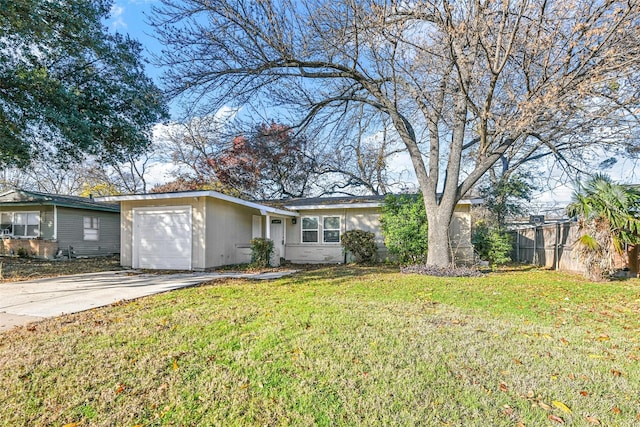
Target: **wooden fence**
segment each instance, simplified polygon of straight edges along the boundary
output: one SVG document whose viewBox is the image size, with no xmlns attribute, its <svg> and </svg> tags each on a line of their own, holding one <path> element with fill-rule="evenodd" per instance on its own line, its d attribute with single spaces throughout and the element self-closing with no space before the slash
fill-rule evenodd
<svg viewBox="0 0 640 427">
<path fill-rule="evenodd" d="M 568 221 L 559 223 L 525 227 L 512 231 L 514 246 L 512 259 L 517 261 L 541 266 L 552 269 L 584 273 L 586 269 L 574 250 L 575 243 L 579 236 L 577 223 Z"/>
<path fill-rule="evenodd" d="M 524 227 L 511 231 L 514 244 L 511 258 L 516 261 L 537 265 L 552 269 L 586 274 L 586 268 L 579 258 L 575 249 L 580 234 L 578 224 L 572 221 L 567 221 L 552 224 Z M 627 275 L 636 276 L 638 271 L 638 248 L 631 248 L 626 256 L 619 256 L 614 263 L 621 269 L 629 270 Z"/>
</svg>

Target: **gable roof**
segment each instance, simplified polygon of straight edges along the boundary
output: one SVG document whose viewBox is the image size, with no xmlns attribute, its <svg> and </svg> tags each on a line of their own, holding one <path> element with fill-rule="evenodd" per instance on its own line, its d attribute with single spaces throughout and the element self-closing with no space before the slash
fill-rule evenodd
<svg viewBox="0 0 640 427">
<path fill-rule="evenodd" d="M 261 203 L 248 201 L 211 190 L 199 190 L 195 191 L 188 191 L 160 193 L 138 194 L 131 195 L 113 196 L 100 197 L 99 200 L 111 202 L 130 201 L 159 200 L 177 198 L 204 197 L 209 197 L 225 201 L 239 205 L 256 209 L 260 211 L 262 215 L 273 214 L 292 217 L 299 216 L 296 212 L 285 210 L 274 206 Z"/>
<path fill-rule="evenodd" d="M 107 203 L 90 198 L 43 193 L 34 191 L 20 190 L 16 189 L 0 194 L 0 206 L 52 206 L 103 211 L 120 213 L 120 209 L 119 204 Z"/>
</svg>

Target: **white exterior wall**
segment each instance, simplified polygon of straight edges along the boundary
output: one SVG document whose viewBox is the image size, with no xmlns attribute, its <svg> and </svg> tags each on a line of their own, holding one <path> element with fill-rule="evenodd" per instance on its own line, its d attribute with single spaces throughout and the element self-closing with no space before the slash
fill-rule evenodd
<svg viewBox="0 0 640 427">
<path fill-rule="evenodd" d="M 474 262 L 474 250 L 471 241 L 471 224 L 470 205 L 458 205 L 454 212 L 449 232 L 452 249 L 456 263 L 465 264 L 470 264 Z"/>
<path fill-rule="evenodd" d="M 217 266 L 247 263 L 251 262 L 251 252 L 250 243 L 254 226 L 254 217 L 261 213 L 256 209 L 238 205 L 219 199 L 207 198 L 206 205 L 206 257 L 205 268 L 218 267 Z M 261 230 L 264 234 L 264 226 Z"/>
<path fill-rule="evenodd" d="M 322 216 L 341 216 L 341 234 L 349 230 L 362 230 L 374 233 L 378 250 L 378 256 L 381 261 L 388 257 L 388 252 L 384 244 L 384 238 L 380 225 L 380 208 L 359 208 L 357 209 L 327 209 L 305 210 L 299 211 L 300 215 L 294 226 L 290 218 L 286 222 L 287 232 L 286 259 L 294 263 L 341 263 L 345 261 L 343 250 L 339 243 L 301 243 L 302 229 L 302 218 L 306 216 L 318 216 L 322 224 Z M 469 205 L 458 205 L 454 213 L 450 229 L 451 244 L 456 261 L 462 263 L 468 263 L 473 261 L 473 248 L 471 244 L 471 221 Z"/>
<path fill-rule="evenodd" d="M 376 235 L 376 241 L 380 258 L 384 259 L 386 255 L 386 250 L 379 222 L 380 208 L 360 208 L 358 209 L 328 209 L 306 210 L 299 211 L 300 216 L 294 225 L 290 219 L 286 219 L 286 234 L 287 238 L 286 251 L 286 259 L 294 263 L 342 263 L 345 259 L 341 243 L 322 243 L 322 219 L 326 216 L 339 216 L 341 220 L 341 234 L 347 231 L 357 229 L 372 232 Z M 302 243 L 302 217 L 317 216 L 320 222 L 320 228 L 319 243 Z"/>
<path fill-rule="evenodd" d="M 205 225 L 204 221 L 205 215 L 204 202 L 203 198 L 181 198 L 157 200 L 135 201 L 121 201 L 121 248 L 120 261 L 122 266 L 131 267 L 133 262 L 133 249 L 132 245 L 133 233 L 133 208 L 183 206 L 191 206 L 192 210 L 192 269 L 201 269 L 205 268 L 204 256 L 205 252 L 205 240 L 204 235 Z"/>
</svg>

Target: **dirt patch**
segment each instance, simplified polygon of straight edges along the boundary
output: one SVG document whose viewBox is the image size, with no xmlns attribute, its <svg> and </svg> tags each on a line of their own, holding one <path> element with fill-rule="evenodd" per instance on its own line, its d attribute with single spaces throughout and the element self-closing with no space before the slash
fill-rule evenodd
<svg viewBox="0 0 640 427">
<path fill-rule="evenodd" d="M 0 256 L 0 283 L 66 275 L 107 271 L 122 270 L 118 256 L 54 260 Z"/>
</svg>

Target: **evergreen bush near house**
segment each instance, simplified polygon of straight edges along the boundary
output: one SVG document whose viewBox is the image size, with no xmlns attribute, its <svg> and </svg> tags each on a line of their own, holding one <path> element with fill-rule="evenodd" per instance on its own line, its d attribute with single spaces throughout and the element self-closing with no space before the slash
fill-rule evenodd
<svg viewBox="0 0 640 427">
<path fill-rule="evenodd" d="M 387 195 L 382 206 L 382 214 L 380 220 L 386 246 L 390 254 L 397 256 L 397 261 L 403 264 L 418 264 L 426 262 L 428 247 L 428 227 L 425 207 L 422 195 Z"/>
<path fill-rule="evenodd" d="M 510 254 L 512 250 L 512 244 L 511 237 L 502 229 L 495 227 L 489 227 L 484 221 L 480 221 L 476 224 L 474 233 L 472 237 L 472 242 L 474 249 L 481 259 L 488 261 L 493 267 L 504 264 L 511 261 Z"/>
<path fill-rule="evenodd" d="M 263 238 L 255 238 L 250 241 L 252 253 L 251 261 L 251 265 L 257 267 L 270 267 L 270 260 L 273 250 L 274 245 L 272 240 Z"/>
<path fill-rule="evenodd" d="M 23 247 L 21 247 L 17 249 L 16 255 L 21 258 L 28 258 L 30 255 L 28 251 Z"/>
<path fill-rule="evenodd" d="M 361 230 L 350 230 L 341 235 L 341 244 L 344 249 L 352 254 L 356 263 L 369 263 L 374 262 L 377 256 L 377 247 L 375 243 L 375 235 L 374 233 Z"/>
</svg>

